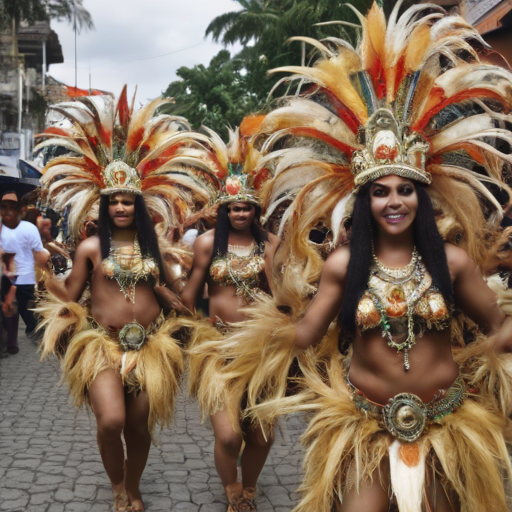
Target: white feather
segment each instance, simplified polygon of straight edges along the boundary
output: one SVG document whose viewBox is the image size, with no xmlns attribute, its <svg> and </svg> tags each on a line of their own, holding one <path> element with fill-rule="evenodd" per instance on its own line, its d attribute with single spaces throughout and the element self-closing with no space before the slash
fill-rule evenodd
<svg viewBox="0 0 512 512">
<path fill-rule="evenodd" d="M 397 439 L 389 446 L 389 452 L 391 483 L 392 489 L 397 499 L 398 507 L 400 512 L 422 512 L 422 500 L 425 476 L 425 455 L 420 447 L 420 461 L 416 466 L 412 467 L 407 466 L 400 458 L 400 450 L 401 444 Z"/>
</svg>

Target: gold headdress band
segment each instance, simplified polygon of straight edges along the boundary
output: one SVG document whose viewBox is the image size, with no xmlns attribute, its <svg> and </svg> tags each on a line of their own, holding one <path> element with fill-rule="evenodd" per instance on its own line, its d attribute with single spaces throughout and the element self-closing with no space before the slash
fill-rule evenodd
<svg viewBox="0 0 512 512">
<path fill-rule="evenodd" d="M 108 165 L 103 172 L 104 178 L 105 188 L 101 189 L 101 195 L 107 195 L 121 192 L 141 195 L 142 193 L 141 188 L 142 184 L 137 171 L 122 161 L 116 160 Z"/>
<path fill-rule="evenodd" d="M 226 180 L 221 194 L 217 200 L 218 204 L 222 204 L 238 202 L 244 202 L 256 205 L 260 205 L 259 199 L 255 196 L 254 191 L 247 186 L 247 175 L 231 175 Z"/>
<path fill-rule="evenodd" d="M 367 122 L 365 132 L 365 148 L 353 154 L 350 167 L 354 177 L 354 184 L 357 189 L 367 183 L 388 175 L 396 175 L 421 182 L 429 185 L 432 180 L 430 173 L 425 170 L 426 156 L 429 149 L 429 144 L 418 132 L 409 136 L 405 135 L 399 126 L 392 112 L 384 107 L 375 112 Z"/>
</svg>

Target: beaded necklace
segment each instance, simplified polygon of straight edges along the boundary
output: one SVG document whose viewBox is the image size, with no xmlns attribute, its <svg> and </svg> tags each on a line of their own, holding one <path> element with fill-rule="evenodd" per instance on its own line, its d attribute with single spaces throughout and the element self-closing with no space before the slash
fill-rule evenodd
<svg viewBox="0 0 512 512">
<path fill-rule="evenodd" d="M 427 274 L 426 269 L 418 252 L 414 247 L 412 258 L 409 264 L 400 268 L 388 268 L 380 262 L 373 251 L 373 266 L 372 275 L 381 281 L 395 286 L 394 292 L 403 300 L 404 290 L 404 285 L 412 281 L 415 285 L 412 293 L 405 297 L 405 315 L 407 326 L 407 335 L 405 341 L 397 341 L 391 331 L 391 323 L 382 296 L 382 291 L 375 286 L 369 286 L 368 291 L 381 319 L 380 324 L 383 337 L 387 338 L 387 345 L 396 349 L 398 353 L 402 352 L 404 360 L 404 370 L 408 371 L 410 367 L 408 350 L 416 344 L 416 336 L 414 330 L 414 314 L 416 305 L 431 284 L 431 279 L 425 279 Z"/>
</svg>

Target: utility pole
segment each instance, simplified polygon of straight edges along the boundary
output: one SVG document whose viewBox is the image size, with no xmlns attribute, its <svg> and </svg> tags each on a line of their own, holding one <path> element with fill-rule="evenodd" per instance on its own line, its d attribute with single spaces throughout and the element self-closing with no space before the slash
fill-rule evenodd
<svg viewBox="0 0 512 512">
<path fill-rule="evenodd" d="M 45 39 L 42 43 L 42 56 L 43 60 L 42 65 L 42 91 L 43 95 L 45 95 L 45 91 L 46 79 L 45 81 L 46 75 L 46 70 L 47 66 L 46 61 L 47 63 L 46 54 L 46 41 Z"/>
<path fill-rule="evenodd" d="M 18 93 L 19 91 L 18 100 L 18 133 L 22 134 L 21 133 L 22 129 L 22 119 L 23 97 L 23 65 L 20 59 L 18 65 L 19 76 L 18 85 Z"/>
</svg>

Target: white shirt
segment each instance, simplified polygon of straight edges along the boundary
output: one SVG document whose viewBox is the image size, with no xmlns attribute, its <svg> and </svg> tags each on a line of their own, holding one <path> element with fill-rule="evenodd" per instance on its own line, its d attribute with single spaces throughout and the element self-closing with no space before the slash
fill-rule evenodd
<svg viewBox="0 0 512 512">
<path fill-rule="evenodd" d="M 22 220 L 15 229 L 11 229 L 4 225 L 2 225 L 0 238 L 3 251 L 9 253 L 15 253 L 14 259 L 17 277 L 16 281 L 16 285 L 36 285 L 35 270 L 35 263 L 34 256 L 32 251 L 39 251 L 43 250 L 42 241 L 38 229 L 32 223 Z"/>
</svg>

